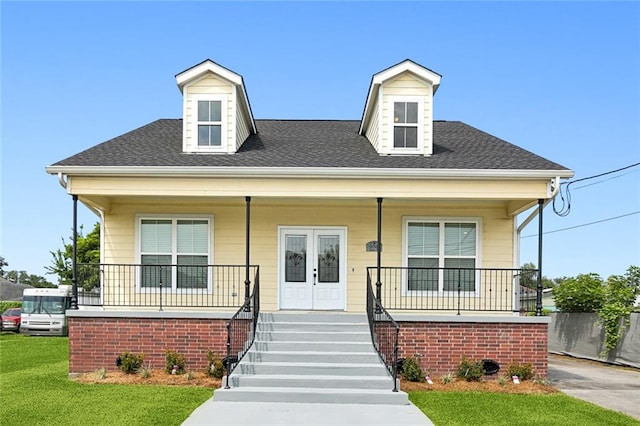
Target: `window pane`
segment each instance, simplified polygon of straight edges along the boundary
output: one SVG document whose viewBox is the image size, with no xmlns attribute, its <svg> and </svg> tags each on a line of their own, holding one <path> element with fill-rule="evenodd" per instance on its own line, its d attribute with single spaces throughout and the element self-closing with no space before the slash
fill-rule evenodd
<svg viewBox="0 0 640 426">
<path fill-rule="evenodd" d="M 403 148 L 405 143 L 404 139 L 405 131 L 404 133 L 404 128 L 395 126 L 394 131 L 394 148 Z"/>
<path fill-rule="evenodd" d="M 476 225 L 472 223 L 447 223 L 445 226 L 445 255 L 456 256 L 476 256 Z"/>
<path fill-rule="evenodd" d="M 199 125 L 198 128 L 198 146 L 209 146 L 210 134 L 210 127 L 212 126 L 203 125 Z"/>
<path fill-rule="evenodd" d="M 431 256 L 437 256 L 439 253 L 439 224 L 435 223 L 424 223 L 414 222 L 408 224 L 408 243 L 407 252 L 409 256 L 415 255 L 420 256 L 428 255 Z"/>
<path fill-rule="evenodd" d="M 417 148 L 417 127 L 409 127 L 405 128 L 405 147 L 408 148 Z"/>
<path fill-rule="evenodd" d="M 141 221 L 141 249 L 142 253 L 171 253 L 172 249 L 172 224 L 171 220 L 145 220 L 147 219 Z"/>
<path fill-rule="evenodd" d="M 416 102 L 409 102 L 407 103 L 406 104 L 406 123 L 417 123 L 418 121 L 418 103 Z"/>
<path fill-rule="evenodd" d="M 285 260 L 285 282 L 306 282 L 306 257 L 307 237 L 303 235 L 299 236 L 293 235 L 286 235 Z"/>
<path fill-rule="evenodd" d="M 444 261 L 445 268 L 469 268 L 467 269 L 445 269 L 444 274 L 444 291 L 458 291 L 458 284 L 460 287 L 460 291 L 475 291 L 475 264 L 475 259 L 467 259 L 449 258 Z"/>
<path fill-rule="evenodd" d="M 179 255 L 177 258 L 178 265 L 177 270 L 177 288 L 207 288 L 208 278 L 208 256 Z"/>
<path fill-rule="evenodd" d="M 177 220 L 177 249 L 178 253 L 208 254 L 208 221 L 204 220 Z"/>
<path fill-rule="evenodd" d="M 409 269 L 407 273 L 408 280 L 407 287 L 409 291 L 438 291 L 438 269 L 411 269 L 414 268 L 438 268 L 438 259 L 430 258 L 408 258 L 408 265 Z"/>
<path fill-rule="evenodd" d="M 209 144 L 212 146 L 221 146 L 221 126 L 219 125 L 213 125 L 208 127 L 210 127 L 210 139 Z"/>
<path fill-rule="evenodd" d="M 143 266 L 141 266 L 141 279 L 140 284 L 142 288 L 150 288 L 159 287 L 161 283 L 164 288 L 171 288 L 172 284 L 171 279 L 171 255 L 142 255 L 141 262 Z"/>
<path fill-rule="evenodd" d="M 198 121 L 209 121 L 209 102 L 207 101 L 198 101 L 197 105 L 198 111 Z"/>
<path fill-rule="evenodd" d="M 209 117 L 209 121 L 213 121 L 220 122 L 221 120 L 221 102 L 219 101 L 210 101 L 209 104 L 209 110 L 210 112 Z"/>
<path fill-rule="evenodd" d="M 403 102 L 395 102 L 394 105 L 394 123 L 406 123 L 405 105 L 407 105 Z"/>
<path fill-rule="evenodd" d="M 318 283 L 335 283 L 339 282 L 339 236 L 318 236 Z"/>
</svg>

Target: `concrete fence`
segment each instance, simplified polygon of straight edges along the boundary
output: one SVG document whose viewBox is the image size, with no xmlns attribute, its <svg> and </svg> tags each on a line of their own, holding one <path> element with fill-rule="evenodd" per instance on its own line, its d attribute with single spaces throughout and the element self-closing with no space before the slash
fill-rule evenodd
<svg viewBox="0 0 640 426">
<path fill-rule="evenodd" d="M 597 313 L 554 313 L 548 330 L 549 334 L 548 344 L 550 352 L 570 355 L 577 357 L 640 368 L 640 313 L 632 313 L 630 317 L 630 324 L 626 327 L 616 348 L 603 357 L 599 354 L 605 349 L 604 342 L 605 332 Z"/>
</svg>

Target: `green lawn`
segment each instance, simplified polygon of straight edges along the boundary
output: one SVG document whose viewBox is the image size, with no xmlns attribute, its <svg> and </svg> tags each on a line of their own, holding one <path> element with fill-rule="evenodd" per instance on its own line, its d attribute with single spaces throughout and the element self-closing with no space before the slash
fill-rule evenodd
<svg viewBox="0 0 640 426">
<path fill-rule="evenodd" d="M 563 426 L 577 425 L 584 426 L 618 426 L 640 425 L 640 421 L 613 411 L 604 409 L 561 393 L 538 395 L 527 395 L 468 392 L 409 392 L 410 400 L 424 412 L 436 426 L 470 425 L 479 426 L 483 425 L 492 426 L 521 426 L 550 426 L 554 425 Z"/>
<path fill-rule="evenodd" d="M 3 424 L 48 425 L 180 425 L 193 410 L 212 396 L 212 390 L 208 388 L 193 387 L 92 384 L 80 384 L 68 380 L 68 339 L 56 337 L 26 337 L 21 335 L 1 334 L 0 339 L 0 416 Z"/>
<path fill-rule="evenodd" d="M 0 416 L 3 424 L 54 425 L 180 425 L 193 410 L 212 396 L 212 390 L 208 388 L 141 385 L 81 384 L 68 380 L 68 339 L 53 337 L 26 337 L 21 335 L 1 334 L 0 339 Z M 640 425 L 640 422 L 628 417 L 561 394 L 547 395 L 519 395 L 466 392 L 429 392 L 410 392 L 410 398 L 437 426 L 454 425 L 523 425 L 566 426 L 575 425 L 620 426 Z"/>
</svg>

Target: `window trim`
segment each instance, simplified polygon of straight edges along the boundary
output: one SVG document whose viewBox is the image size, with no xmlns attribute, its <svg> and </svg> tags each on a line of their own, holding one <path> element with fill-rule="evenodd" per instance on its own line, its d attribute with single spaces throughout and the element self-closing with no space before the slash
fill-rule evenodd
<svg viewBox="0 0 640 426">
<path fill-rule="evenodd" d="M 177 222 L 180 220 L 206 220 L 208 223 L 208 255 L 207 265 L 214 265 L 214 215 L 188 214 L 181 215 L 171 214 L 137 214 L 135 218 L 135 242 L 136 246 L 135 253 L 135 265 L 142 265 L 142 246 L 141 225 L 143 220 L 171 220 L 172 224 L 172 242 L 171 265 L 178 265 L 177 259 L 178 255 L 177 248 Z M 207 279 L 206 293 L 204 288 L 177 288 L 177 269 L 172 270 L 171 288 L 163 287 L 163 293 L 169 292 L 174 293 L 189 293 L 210 294 L 213 292 L 213 274 L 209 273 Z M 135 274 L 135 289 L 137 292 L 152 293 L 159 293 L 159 287 L 141 287 L 141 268 L 137 267 Z"/>
<path fill-rule="evenodd" d="M 228 118 L 228 110 L 227 95 L 221 94 L 195 94 L 191 96 L 191 142 L 191 151 L 202 152 L 228 152 L 228 136 L 227 132 Z M 220 146 L 200 146 L 198 143 L 199 136 L 198 125 L 215 125 L 218 123 L 209 121 L 203 122 L 199 121 L 198 116 L 198 101 L 219 101 L 221 104 L 221 119 L 220 123 L 221 129 L 221 142 Z"/>
<path fill-rule="evenodd" d="M 409 255 L 408 254 L 408 235 L 409 223 L 419 222 L 422 223 L 438 223 L 439 227 L 439 233 L 438 268 L 444 268 L 444 261 L 446 257 L 444 254 L 444 234 L 445 224 L 460 223 L 473 223 L 476 227 L 476 253 L 474 257 L 470 256 L 463 257 L 475 259 L 475 269 L 481 268 L 482 262 L 482 218 L 478 217 L 444 217 L 440 216 L 436 217 L 424 216 L 402 216 L 402 264 L 403 268 L 402 281 L 402 296 L 438 296 L 447 297 L 453 294 L 457 294 L 457 291 L 444 291 L 444 280 L 442 270 L 438 275 L 438 291 L 420 290 L 409 290 L 407 273 Z M 474 291 L 460 291 L 466 297 L 481 297 L 481 288 L 480 273 L 476 269 L 475 278 L 475 287 Z"/>
<path fill-rule="evenodd" d="M 388 145 L 389 153 L 394 154 L 424 154 L 424 100 L 422 97 L 408 96 L 388 96 L 388 115 L 389 113 L 388 121 L 390 126 L 388 134 L 389 138 Z M 394 117 L 395 103 L 398 102 L 408 103 L 411 102 L 417 103 L 417 122 L 415 125 L 417 128 L 417 144 L 416 148 L 395 147 L 395 130 L 396 126 L 405 127 L 411 127 L 406 125 L 414 123 L 394 123 Z"/>
</svg>

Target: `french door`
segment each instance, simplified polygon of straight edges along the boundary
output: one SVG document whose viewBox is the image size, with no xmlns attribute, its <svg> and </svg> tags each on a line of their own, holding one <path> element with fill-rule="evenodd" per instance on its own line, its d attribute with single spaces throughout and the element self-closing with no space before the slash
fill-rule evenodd
<svg viewBox="0 0 640 426">
<path fill-rule="evenodd" d="M 345 228 L 280 228 L 279 243 L 279 279 L 280 309 L 325 310 L 345 310 L 346 263 Z"/>
</svg>

